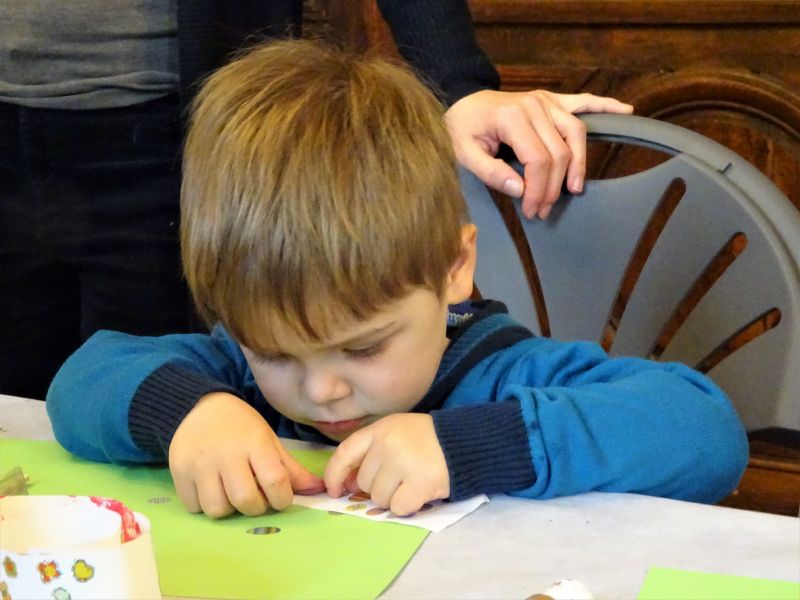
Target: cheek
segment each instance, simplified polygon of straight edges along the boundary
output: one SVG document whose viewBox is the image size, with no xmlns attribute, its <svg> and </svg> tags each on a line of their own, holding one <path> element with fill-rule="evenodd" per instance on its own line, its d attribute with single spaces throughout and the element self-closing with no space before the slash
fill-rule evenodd
<svg viewBox="0 0 800 600">
<path fill-rule="evenodd" d="M 291 368 L 273 368 L 260 365 L 256 365 L 253 369 L 253 373 L 257 384 L 264 397 L 273 407 L 284 415 L 289 416 L 293 398 L 296 398 L 296 387 L 293 387 L 291 372 Z"/>
<path fill-rule="evenodd" d="M 428 391 L 435 377 L 441 358 L 441 353 L 434 344 L 420 346 L 412 345 L 408 350 L 404 349 L 393 356 L 392 360 L 388 362 L 379 369 L 373 369 L 369 376 L 371 383 L 371 397 L 389 400 L 394 407 L 400 409 L 409 409 L 416 405 Z"/>
</svg>

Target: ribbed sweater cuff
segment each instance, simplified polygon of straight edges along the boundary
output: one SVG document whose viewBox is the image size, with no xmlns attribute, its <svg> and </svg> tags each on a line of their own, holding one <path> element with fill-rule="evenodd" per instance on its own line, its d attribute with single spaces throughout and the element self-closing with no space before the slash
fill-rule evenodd
<svg viewBox="0 0 800 600">
<path fill-rule="evenodd" d="M 163 365 L 153 372 L 138 388 L 131 403 L 128 418 L 129 431 L 134 442 L 141 450 L 166 460 L 170 443 L 177 428 L 186 416 L 203 396 L 211 392 L 224 391 L 239 396 L 238 392 L 229 386 L 201 373 L 168 363 Z"/>
<path fill-rule="evenodd" d="M 431 412 L 437 436 L 444 453 L 449 471 L 451 500 L 459 500 L 483 493 L 496 493 L 507 492 L 531 486 L 536 480 L 535 469 L 532 461 L 524 422 L 518 401 L 513 400 L 497 403 L 444 409 Z"/>
</svg>

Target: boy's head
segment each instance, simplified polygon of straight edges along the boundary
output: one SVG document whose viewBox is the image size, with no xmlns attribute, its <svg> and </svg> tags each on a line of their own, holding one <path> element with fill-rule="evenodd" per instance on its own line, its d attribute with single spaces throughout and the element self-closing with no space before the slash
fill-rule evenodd
<svg viewBox="0 0 800 600">
<path fill-rule="evenodd" d="M 200 312 L 208 322 L 221 322 L 237 341 L 257 355 L 285 354 L 286 336 L 305 347 L 321 347 L 394 307 L 420 291 L 437 299 L 436 309 L 469 296 L 472 283 L 470 251 L 474 253 L 474 228 L 469 224 L 459 186 L 454 156 L 439 101 L 406 69 L 377 58 L 351 55 L 311 41 L 276 42 L 254 49 L 212 75 L 196 99 L 185 152 L 182 197 L 182 252 L 187 279 Z M 446 312 L 441 314 L 441 333 L 443 338 Z"/>
</svg>

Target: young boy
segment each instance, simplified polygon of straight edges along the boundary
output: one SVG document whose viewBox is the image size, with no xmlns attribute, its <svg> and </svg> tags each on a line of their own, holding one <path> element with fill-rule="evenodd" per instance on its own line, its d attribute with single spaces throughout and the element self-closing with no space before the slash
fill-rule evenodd
<svg viewBox="0 0 800 600">
<path fill-rule="evenodd" d="M 294 41 L 257 48 L 211 76 L 198 97 L 186 146 L 182 198 L 182 238 L 185 273 L 199 310 L 215 326 L 211 334 L 146 338 L 101 331 L 66 362 L 50 387 L 47 405 L 58 440 L 71 452 L 92 460 L 141 463 L 168 462 L 180 497 L 189 510 L 219 517 L 237 510 L 251 516 L 290 505 L 293 494 L 327 490 L 333 497 L 358 487 L 398 515 L 413 513 L 426 501 L 498 492 L 537 499 L 588 491 L 633 492 L 709 502 L 720 499 L 735 487 L 747 461 L 747 439 L 725 395 L 707 378 L 684 366 L 628 358 L 610 359 L 593 343 L 563 343 L 535 336 L 513 321 L 498 301 L 469 302 L 476 256 L 476 227 L 468 221 L 441 106 L 409 72 L 378 59 L 350 56 L 314 43 Z M 320 480 L 287 453 L 278 437 L 340 443 Z"/>
</svg>

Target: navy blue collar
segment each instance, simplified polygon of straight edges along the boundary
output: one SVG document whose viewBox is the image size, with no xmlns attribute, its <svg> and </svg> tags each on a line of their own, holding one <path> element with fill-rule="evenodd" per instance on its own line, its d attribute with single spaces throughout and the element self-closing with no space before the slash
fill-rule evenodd
<svg viewBox="0 0 800 600">
<path fill-rule="evenodd" d="M 507 308 L 502 302 L 490 300 L 468 301 L 451 307 L 448 316 L 448 335 L 450 342 L 443 356 L 435 378 L 428 392 L 411 412 L 427 413 L 440 407 L 456 386 L 473 367 L 489 355 L 533 336 L 530 331 L 517 323 L 508 315 Z"/>
</svg>

